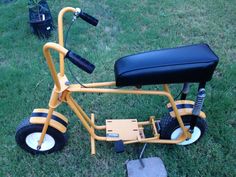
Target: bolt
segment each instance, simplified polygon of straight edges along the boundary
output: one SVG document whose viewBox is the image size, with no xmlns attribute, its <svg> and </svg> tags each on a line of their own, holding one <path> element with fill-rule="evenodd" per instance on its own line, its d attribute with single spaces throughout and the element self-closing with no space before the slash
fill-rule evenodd
<svg viewBox="0 0 236 177">
<path fill-rule="evenodd" d="M 69 83 L 71 82 L 67 81 L 66 80 L 65 85 L 69 86 L 71 84 Z"/>
</svg>

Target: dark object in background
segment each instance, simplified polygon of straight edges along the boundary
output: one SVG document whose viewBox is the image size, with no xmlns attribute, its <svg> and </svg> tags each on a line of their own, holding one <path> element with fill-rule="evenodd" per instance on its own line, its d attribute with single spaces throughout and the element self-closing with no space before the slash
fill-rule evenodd
<svg viewBox="0 0 236 177">
<path fill-rule="evenodd" d="M 39 0 L 41 1 L 35 0 L 29 0 L 29 21 L 32 32 L 40 38 L 49 38 L 52 30 L 54 29 L 53 21 L 49 7 L 46 1 L 47 0 Z"/>
</svg>

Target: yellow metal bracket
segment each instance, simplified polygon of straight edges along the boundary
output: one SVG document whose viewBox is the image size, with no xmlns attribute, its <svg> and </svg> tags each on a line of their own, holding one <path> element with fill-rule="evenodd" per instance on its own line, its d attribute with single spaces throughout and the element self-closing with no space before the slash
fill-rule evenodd
<svg viewBox="0 0 236 177">
<path fill-rule="evenodd" d="M 150 116 L 150 120 L 149 120 L 152 126 L 153 133 L 154 137 L 158 137 L 159 139 L 160 135 L 157 130 L 155 123 L 155 116 Z"/>
<path fill-rule="evenodd" d="M 138 124 L 137 119 L 107 119 L 106 122 L 106 133 L 107 141 L 116 141 L 120 140 L 124 141 L 141 139 L 139 132 Z"/>
<path fill-rule="evenodd" d="M 95 155 L 96 153 L 96 151 L 95 140 L 93 136 L 89 136 L 91 137 L 91 155 Z M 94 114 L 91 114 L 91 120 L 94 124 L 95 120 Z M 93 134 L 94 132 L 94 127 L 91 126 L 91 130 Z"/>
</svg>

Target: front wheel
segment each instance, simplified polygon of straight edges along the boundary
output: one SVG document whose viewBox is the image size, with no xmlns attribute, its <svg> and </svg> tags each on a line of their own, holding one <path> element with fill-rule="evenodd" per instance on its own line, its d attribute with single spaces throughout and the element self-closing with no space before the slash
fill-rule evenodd
<svg viewBox="0 0 236 177">
<path fill-rule="evenodd" d="M 41 133 L 43 128 L 43 124 L 31 124 L 29 118 L 25 119 L 24 119 L 18 127 L 16 131 L 16 133 L 15 138 L 18 145 L 23 149 L 33 154 L 38 154 L 51 153 L 60 150 L 65 146 L 67 139 L 65 135 L 56 129 L 52 127 L 49 126 L 40 150 L 37 149 L 39 138 L 40 140 Z"/>
<path fill-rule="evenodd" d="M 172 118 L 171 116 L 166 116 L 161 119 L 160 124 L 161 131 L 160 132 L 160 138 L 163 139 L 168 139 L 175 140 L 179 138 L 182 134 L 183 132 L 176 118 Z M 207 124 L 205 120 L 199 117 L 197 117 L 197 121 L 192 134 L 191 138 L 180 143 L 177 144 L 180 145 L 188 145 L 193 143 L 197 141 L 202 137 L 205 132 L 207 128 Z M 190 128 L 190 124 L 192 115 L 187 115 L 189 116 L 182 116 L 182 118 L 184 125 L 186 128 Z"/>
</svg>

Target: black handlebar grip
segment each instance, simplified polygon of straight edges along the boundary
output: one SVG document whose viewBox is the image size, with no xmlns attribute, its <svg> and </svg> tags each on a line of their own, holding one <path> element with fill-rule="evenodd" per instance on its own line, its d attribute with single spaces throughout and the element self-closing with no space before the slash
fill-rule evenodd
<svg viewBox="0 0 236 177">
<path fill-rule="evenodd" d="M 94 71 L 95 67 L 95 66 L 85 59 L 80 56 L 76 54 L 71 51 L 68 51 L 65 57 L 66 58 L 68 58 L 71 62 L 84 71 L 90 74 Z"/>
<path fill-rule="evenodd" d="M 78 16 L 87 22 L 94 26 L 97 26 L 98 22 L 99 21 L 95 18 L 82 11 L 78 14 L 80 15 Z"/>
</svg>

